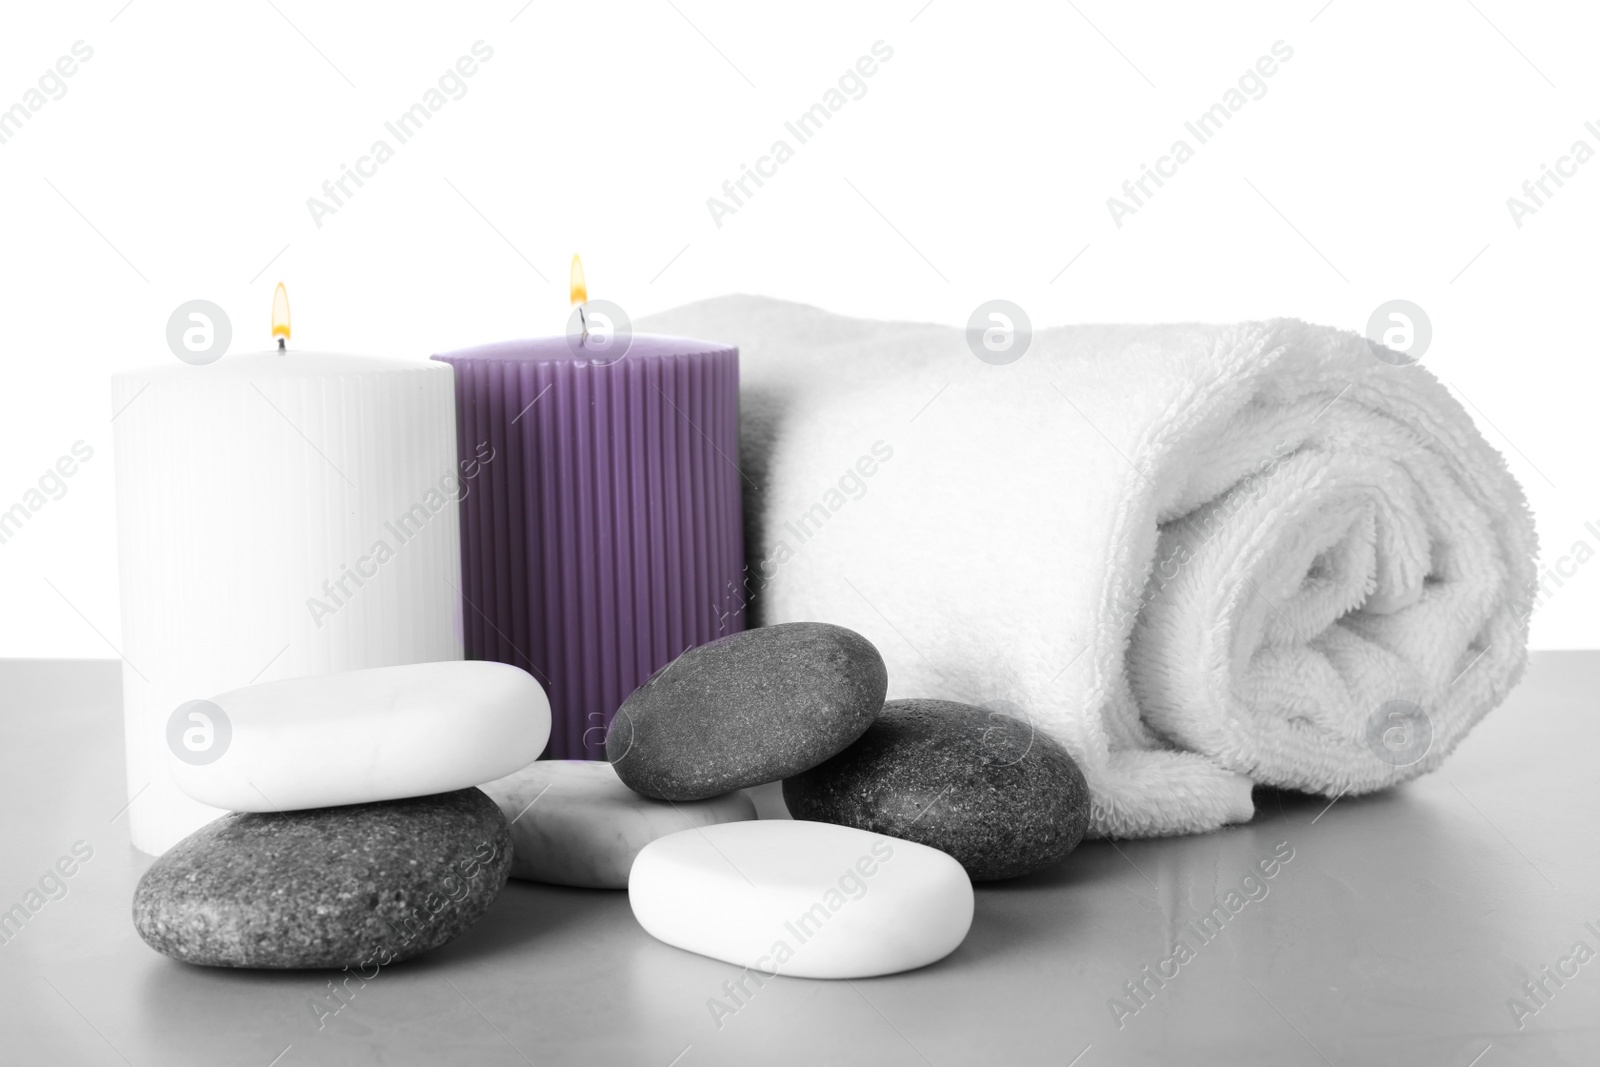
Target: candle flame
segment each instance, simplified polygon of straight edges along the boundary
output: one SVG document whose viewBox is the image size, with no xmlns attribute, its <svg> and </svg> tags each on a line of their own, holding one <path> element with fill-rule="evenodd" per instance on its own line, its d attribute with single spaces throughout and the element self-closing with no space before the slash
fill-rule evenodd
<svg viewBox="0 0 1600 1067">
<path fill-rule="evenodd" d="M 271 332 L 273 337 L 287 340 L 291 335 L 289 304 L 284 284 L 279 282 L 274 293 L 272 308 L 272 321 Z"/>
<path fill-rule="evenodd" d="M 570 270 L 570 305 L 579 305 L 587 302 L 587 292 L 584 271 L 579 257 L 576 253 L 572 258 Z"/>
</svg>

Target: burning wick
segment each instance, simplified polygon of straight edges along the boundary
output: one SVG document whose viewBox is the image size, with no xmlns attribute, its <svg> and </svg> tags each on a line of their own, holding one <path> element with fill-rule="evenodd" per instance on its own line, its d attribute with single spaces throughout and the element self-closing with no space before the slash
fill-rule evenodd
<svg viewBox="0 0 1600 1067">
<path fill-rule="evenodd" d="M 574 254 L 571 263 L 569 281 L 570 303 L 577 307 L 582 329 L 580 344 L 585 343 L 589 334 L 585 309 L 587 294 L 585 278 L 579 255 Z"/>
<path fill-rule="evenodd" d="M 271 335 L 277 339 L 277 347 L 280 354 L 286 353 L 286 340 L 291 336 L 289 304 L 284 284 L 279 282 L 273 295 Z"/>
</svg>

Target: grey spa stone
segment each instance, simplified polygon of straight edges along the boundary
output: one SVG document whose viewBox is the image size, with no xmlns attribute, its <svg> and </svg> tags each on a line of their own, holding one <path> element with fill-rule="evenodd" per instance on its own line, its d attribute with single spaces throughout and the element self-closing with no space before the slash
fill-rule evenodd
<svg viewBox="0 0 1600 1067">
<path fill-rule="evenodd" d="M 620 707 L 607 735 L 606 755 L 625 784 L 645 796 L 672 801 L 697 800 L 789 777 L 824 761 L 855 741 L 877 717 L 887 690 L 887 668 L 875 647 L 855 631 L 824 623 L 798 622 L 759 628 L 721 638 L 685 652 L 638 688 Z"/>
<path fill-rule="evenodd" d="M 813 769 L 784 780 L 784 798 L 793 818 L 835 823 L 928 845 L 954 856 L 974 881 L 1014 878 L 1055 864 L 1080 843 L 1088 825 L 1091 798 L 1083 773 L 1062 745 L 1015 716 L 949 701 L 911 698 L 889 702 L 873 724 L 853 746 Z"/>
<path fill-rule="evenodd" d="M 452 940 L 480 919 L 506 882 L 512 858 L 510 831 L 497 805 L 479 790 L 472 788 L 418 798 L 278 813 L 231 813 L 207 825 L 157 859 L 140 880 L 132 902 L 136 930 L 151 947 L 182 962 L 212 966 L 246 968 L 367 968 L 407 959 Z"/>
</svg>

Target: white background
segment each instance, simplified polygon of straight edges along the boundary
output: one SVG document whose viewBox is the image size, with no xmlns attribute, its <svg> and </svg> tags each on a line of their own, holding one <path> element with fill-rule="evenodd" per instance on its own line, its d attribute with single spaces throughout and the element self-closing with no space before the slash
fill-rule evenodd
<svg viewBox="0 0 1600 1067">
<path fill-rule="evenodd" d="M 169 359 L 164 324 L 178 303 L 206 297 L 230 312 L 236 353 L 266 346 L 272 286 L 289 285 L 298 347 L 416 356 L 483 341 L 561 331 L 568 258 L 582 252 L 593 297 L 615 300 L 635 316 L 729 291 L 759 292 L 863 316 L 963 323 L 978 302 L 1001 296 L 1026 308 L 1036 327 L 1088 321 L 1231 320 L 1289 315 L 1361 330 L 1378 303 L 1404 297 L 1428 311 L 1435 337 L 1423 361 L 1453 387 L 1528 490 L 1550 565 L 1582 538 L 1600 548 L 1600 484 L 1596 478 L 1595 244 L 1600 159 L 1587 165 L 1518 229 L 1505 202 L 1581 137 L 1600 151 L 1600 72 L 1592 61 L 1597 19 L 1575 5 L 1347 0 L 1200 7 L 1184 4 L 808 3 L 789 7 L 690 0 L 333 5 L 297 0 L 8 5 L 0 41 L 0 109 L 14 104 L 79 39 L 95 54 L 0 150 L 0 306 L 5 335 L 0 417 L 0 509 L 11 506 L 80 438 L 95 456 L 0 552 L 0 656 L 111 656 L 118 639 L 109 373 Z M 1254 99 L 1119 230 L 1105 204 L 1280 39 L 1294 52 Z M 719 229 L 705 203 L 759 155 L 879 39 L 894 50 L 866 87 Z M 479 39 L 495 53 L 451 102 L 318 229 L 305 203 L 370 145 Z M 1600 647 L 1600 561 L 1579 570 L 1534 617 L 1536 647 Z"/>
</svg>

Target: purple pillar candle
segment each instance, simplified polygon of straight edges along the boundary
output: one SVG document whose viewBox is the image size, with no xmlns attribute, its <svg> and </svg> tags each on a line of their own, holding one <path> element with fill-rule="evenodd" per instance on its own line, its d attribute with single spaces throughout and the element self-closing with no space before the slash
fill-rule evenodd
<svg viewBox="0 0 1600 1067">
<path fill-rule="evenodd" d="M 604 759 L 605 729 L 618 706 L 639 684 L 686 649 L 743 628 L 741 474 L 738 469 L 738 351 L 733 346 L 674 337 L 636 335 L 620 360 L 590 359 L 564 337 L 499 343 L 434 356 L 454 368 L 459 452 L 463 465 L 461 508 L 462 615 L 466 657 L 511 663 L 531 672 L 546 687 L 552 707 L 550 758 Z"/>
</svg>

